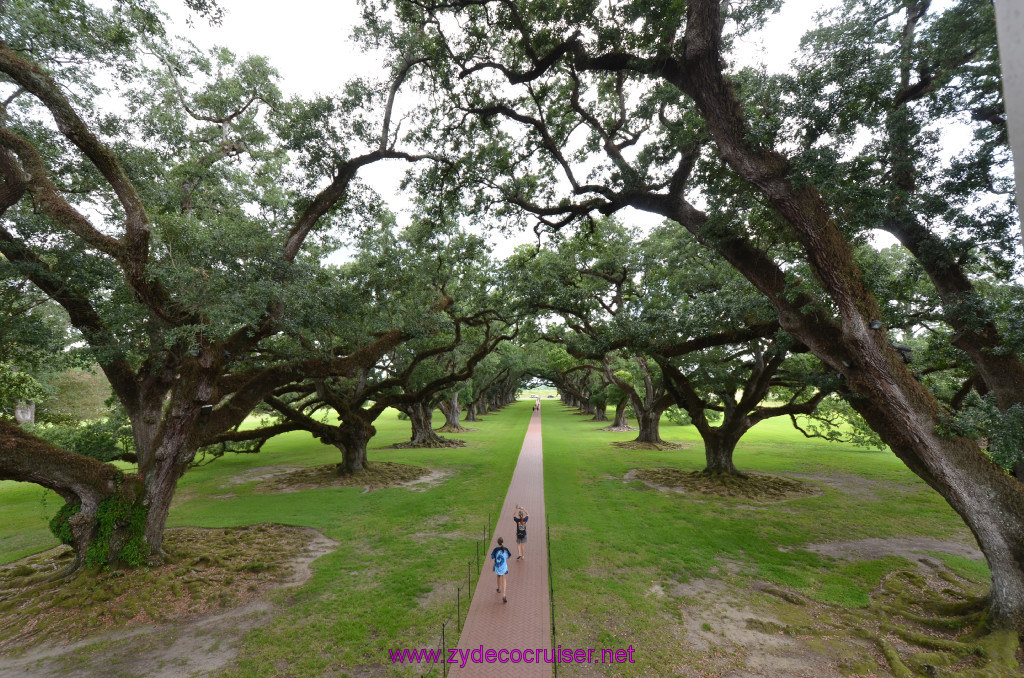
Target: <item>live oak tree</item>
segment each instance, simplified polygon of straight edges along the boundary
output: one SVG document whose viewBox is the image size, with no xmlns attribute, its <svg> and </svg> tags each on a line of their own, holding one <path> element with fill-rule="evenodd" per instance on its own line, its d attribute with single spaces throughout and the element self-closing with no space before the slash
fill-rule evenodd
<svg viewBox="0 0 1024 678">
<path fill-rule="evenodd" d="M 800 145 L 801 118 L 775 80 L 753 70 L 740 71 L 727 62 L 734 37 L 759 25 L 777 3 L 698 0 L 654 5 L 628 0 L 607 3 L 583 0 L 543 3 L 508 0 L 396 1 L 403 22 L 421 27 L 434 43 L 435 82 L 454 107 L 476 117 L 435 133 L 438 139 L 457 139 L 467 159 L 459 166 L 483 187 L 468 204 L 510 215 L 517 209 L 537 217 L 541 228 L 557 229 L 597 213 L 609 214 L 631 206 L 671 219 L 734 266 L 771 302 L 785 331 L 846 381 L 850 402 L 899 458 L 947 501 L 975 534 L 993 575 L 988 612 L 994 625 L 1024 633 L 1024 487 L 991 461 L 971 438 L 942 432 L 946 412 L 941 402 L 915 377 L 884 334 L 870 327 L 882 308 L 856 260 L 853 241 L 864 236 L 864 228 L 891 224 L 930 274 L 958 331 L 957 340 L 1007 408 L 1021 401 L 1020 355 L 1007 346 L 992 308 L 973 296 L 969 276 L 957 265 L 962 251 L 941 229 L 972 212 L 962 200 L 952 201 L 943 220 L 931 220 L 917 199 L 921 164 L 915 160 L 915 124 L 935 120 L 973 99 L 981 104 L 969 126 L 998 130 L 1002 116 L 990 3 L 964 0 L 933 9 L 929 3 L 858 3 L 876 24 L 880 60 L 836 58 L 857 65 L 834 89 L 851 101 L 843 110 L 870 130 L 878 117 L 891 128 L 878 138 L 891 155 L 853 169 L 832 151 L 809 155 L 814 143 Z M 695 197 L 698 188 L 712 195 L 716 187 L 702 180 L 712 176 L 728 178 L 750 192 L 749 209 L 729 211 L 722 197 L 701 209 Z M 891 196 L 869 221 L 830 188 L 840 184 L 853 193 L 866 182 Z M 979 196 L 994 155 L 980 152 L 960 172 L 970 195 Z M 805 101 L 834 92 L 799 83 Z M 1012 260 L 1012 252 L 978 240 L 998 260 Z M 802 265 L 785 268 L 775 254 L 782 249 Z M 822 114 L 818 127 L 824 133 L 834 120 Z M 1006 147 L 995 133 L 988 148 Z M 900 110 L 911 102 L 911 120 Z"/>
<path fill-rule="evenodd" d="M 571 238 L 554 237 L 551 251 L 514 257 L 508 266 L 523 268 L 517 286 L 523 290 L 524 298 L 540 312 L 555 311 L 572 331 L 572 336 L 552 335 L 577 359 L 597 361 L 592 367 L 607 384 L 626 396 L 636 414 L 639 432 L 636 442 L 660 444 L 659 419 L 671 404 L 684 409 L 704 441 L 708 474 L 738 474 L 732 459 L 739 439 L 758 422 L 772 417 L 809 415 L 833 389 L 822 384 L 837 381 L 803 359 L 795 371 L 786 360 L 802 349 L 780 330 L 768 303 L 727 263 L 702 251 L 690 238 L 667 227 L 657 229 L 647 237 L 603 219 Z M 785 396 L 785 402 L 766 403 L 770 396 L 776 400 Z"/>
<path fill-rule="evenodd" d="M 290 353 L 293 359 L 308 357 L 321 346 L 336 346 L 341 342 L 372 343 L 375 337 L 386 334 L 416 318 L 419 330 L 410 332 L 375 361 L 356 370 L 353 374 L 305 379 L 277 388 L 265 401 L 279 416 L 265 426 L 229 431 L 217 437 L 220 445 L 263 441 L 285 430 L 307 430 L 323 443 L 338 447 L 342 454 L 339 473 L 355 473 L 367 467 L 367 444 L 376 432 L 373 423 L 390 407 L 409 413 L 412 426 L 411 446 L 444 446 L 451 443 L 434 433 L 427 413 L 440 398 L 472 376 L 477 365 L 514 335 L 513 319 L 497 310 L 501 305 L 488 272 L 490 266 L 489 251 L 480 237 L 418 222 L 399 232 L 391 215 L 384 212 L 381 219 L 360 232 L 353 242 L 356 248 L 352 261 L 327 270 L 320 294 L 335 311 L 333 318 L 318 314 L 307 318 L 309 325 L 297 328 L 292 337 L 279 343 L 278 350 Z M 446 300 L 443 308 L 436 307 L 438 298 Z"/>
<path fill-rule="evenodd" d="M 794 138 L 799 146 L 793 162 L 813 175 L 852 230 L 880 229 L 894 236 L 916 261 L 932 285 L 944 321 L 955 331 L 950 343 L 969 355 L 1002 411 L 1024 402 L 1024 365 L 1017 351 L 1005 350 L 1005 321 L 983 291 L 988 281 L 1007 280 L 1020 270 L 1013 248 L 1018 245 L 1011 168 L 992 3 L 968 1 L 945 7 L 927 0 L 912 2 L 847 3 L 821 18 L 824 25 L 806 35 L 796 75 L 783 81 L 783 89 L 795 97 L 793 109 L 785 111 L 801 128 Z M 955 158 L 943 159 L 944 148 L 955 134 L 974 137 Z M 853 80 L 862 84 L 855 88 L 843 86 Z"/>
<path fill-rule="evenodd" d="M 289 312 L 307 304 L 317 314 L 315 294 L 320 258 L 331 245 L 329 230 L 355 218 L 345 210 L 362 195 L 354 181 L 361 167 L 385 159 L 418 159 L 399 149 L 394 104 L 398 91 L 419 65 L 413 40 L 394 53 L 382 82 L 349 82 L 341 95 L 283 100 L 274 83 L 275 73 L 261 57 L 239 59 L 223 49 L 206 55 L 170 41 L 152 2 L 131 0 L 103 9 L 79 0 L 62 0 L 62 11 L 51 12 L 45 3 L 0 4 L 0 216 L 0 251 L 18 272 L 64 308 L 131 420 L 143 492 L 135 499 L 145 512 L 142 530 L 152 560 L 160 559 L 165 522 L 175 488 L 200 446 L 234 426 L 275 389 L 297 379 L 349 374 L 372 363 L 406 337 L 406 329 L 394 329 L 365 344 L 341 343 L 305 360 L 277 360 L 272 347 L 275 335 L 289 327 Z M 17 437 L 9 439 L 14 454 L 32 454 Z"/>
<path fill-rule="evenodd" d="M 351 376 L 320 379 L 282 387 L 266 398 L 266 402 L 279 416 L 275 422 L 255 429 L 238 429 L 221 434 L 217 439 L 219 444 L 256 441 L 261 444 L 274 435 L 291 430 L 307 430 L 323 443 L 337 447 L 342 452 L 342 461 L 337 465 L 339 474 L 355 473 L 368 467 L 367 445 L 376 432 L 374 422 L 389 408 L 407 411 L 433 399 L 447 386 L 471 376 L 476 363 L 491 352 L 498 343 L 510 339 L 485 323 L 468 324 L 465 318 L 450 317 L 438 320 L 431 341 L 406 341 L 381 358 L 377 364 L 359 369 Z M 419 428 L 414 427 L 410 446 L 447 446 L 447 441 L 434 434 L 425 415 Z M 408 385 L 422 364 L 447 355 L 447 371 L 433 372 L 433 378 L 414 388 Z M 461 361 L 451 358 L 451 353 L 472 350 Z M 478 343 L 466 346 L 471 343 L 465 334 L 479 334 Z M 403 354 L 397 366 L 395 359 L 399 353 Z"/>
<path fill-rule="evenodd" d="M 452 389 L 473 376 L 477 364 L 504 342 L 516 336 L 518 317 L 505 302 L 506 294 L 496 277 L 485 239 L 465 232 L 450 222 L 449 215 L 437 199 L 419 201 L 426 208 L 413 223 L 407 235 L 413 260 L 406 268 L 420 271 L 422 282 L 452 296 L 458 334 L 450 338 L 450 350 L 434 352 L 430 359 L 419 363 L 402 386 L 406 397 L 397 407 L 409 416 L 412 429 L 410 441 L 404 444 L 413 447 L 437 447 L 463 444 L 457 440 L 439 437 L 432 425 L 432 412 L 445 402 L 457 426 L 457 390 Z M 405 365 L 410 356 L 395 356 L 396 365 Z M 492 406 L 493 401 L 476 405 Z M 446 419 L 450 429 L 452 420 Z"/>
<path fill-rule="evenodd" d="M 603 374 L 606 384 L 613 385 L 627 396 L 636 418 L 638 433 L 634 443 L 653 445 L 661 445 L 665 443 L 660 436 L 660 422 L 662 415 L 674 402 L 674 398 L 668 390 L 665 378 L 659 366 L 650 363 L 642 352 L 631 355 L 620 355 L 616 361 L 614 356 L 606 356 L 602 362 Z"/>
<path fill-rule="evenodd" d="M 614 403 L 614 408 L 613 417 L 611 423 L 602 429 L 613 432 L 618 432 L 631 430 L 635 430 L 635 427 L 630 426 L 628 422 L 628 412 L 629 396 L 612 384 L 605 388 L 602 395 L 608 403 Z"/>
<path fill-rule="evenodd" d="M 469 430 L 460 423 L 462 410 L 460 398 L 464 401 L 467 393 L 467 384 L 464 382 L 445 390 L 441 395 L 438 406 L 444 417 L 445 422 L 437 431 L 441 433 L 452 433 L 465 432 Z"/>
<path fill-rule="evenodd" d="M 561 401 L 566 405 L 579 409 L 581 414 L 595 414 L 595 406 L 592 400 L 597 393 L 604 388 L 598 366 L 591 361 L 582 360 L 570 355 L 565 346 L 565 339 L 569 332 L 557 333 L 556 329 L 548 327 L 542 334 L 531 337 L 532 341 L 526 342 L 523 348 L 527 357 L 527 370 L 530 375 L 548 382 L 555 386 Z"/>
<path fill-rule="evenodd" d="M 494 408 L 511 402 L 522 383 L 530 372 L 528 357 L 524 356 L 525 351 L 523 344 L 503 343 L 477 365 L 472 378 L 466 381 L 466 422 L 479 421 L 478 416 L 486 414 Z"/>
<path fill-rule="evenodd" d="M 555 370 L 551 380 L 566 394 L 578 400 L 584 414 L 597 414 L 593 397 L 612 384 L 628 398 L 636 416 L 639 430 L 636 443 L 662 444 L 658 429 L 661 413 L 674 402 L 665 390 L 656 365 L 653 370 L 642 353 L 623 358 L 627 364 L 612 366 L 612 351 L 636 347 L 635 332 L 644 332 L 646 326 L 637 316 L 639 288 L 634 279 L 640 269 L 639 250 L 631 245 L 636 234 L 609 222 L 594 225 L 594 231 L 569 238 L 556 238 L 549 248 L 538 250 L 523 247 L 507 263 L 508 273 L 523 305 L 536 313 L 556 317 L 570 332 L 563 332 L 560 327 L 544 334 L 545 340 L 561 343 L 567 352 L 582 363 Z"/>
<path fill-rule="evenodd" d="M 640 245 L 644 253 L 643 323 L 653 340 L 645 347 L 660 368 L 666 388 L 703 439 L 706 461 L 705 474 L 742 475 L 733 463 L 735 449 L 742 436 L 761 421 L 776 417 L 789 417 L 796 426 L 798 416 L 815 416 L 819 406 L 841 383 L 777 326 L 769 305 L 729 264 L 701 249 L 692 239 L 667 225 L 656 229 Z"/>
<path fill-rule="evenodd" d="M 781 88 L 795 98 L 790 113 L 799 129 L 795 162 L 812 168 L 833 164 L 836 168 L 821 173 L 819 183 L 852 225 L 886 231 L 899 241 L 930 285 L 933 312 L 930 322 L 950 328 L 943 338 L 955 352 L 965 354 L 971 364 L 968 389 L 984 397 L 987 414 L 958 412 L 957 419 L 991 420 L 974 433 L 987 440 L 1018 427 L 1024 416 L 1024 354 L 1012 328 L 1017 324 L 991 290 L 1020 274 L 1020 260 L 1014 256 L 1017 234 L 1010 151 L 1003 101 L 992 2 L 961 2 L 947 8 L 927 0 L 910 3 L 845 3 L 827 16 L 827 24 L 807 35 L 796 76 L 784 79 Z M 971 135 L 971 141 L 953 158 L 944 158 L 949 139 Z M 1016 441 L 1004 447 L 1017 452 L 999 460 L 1009 469 L 1024 457 Z M 864 85 L 854 88 L 842 86 L 855 77 Z M 1004 286 L 1010 295 L 1019 295 L 1020 285 Z"/>
</svg>

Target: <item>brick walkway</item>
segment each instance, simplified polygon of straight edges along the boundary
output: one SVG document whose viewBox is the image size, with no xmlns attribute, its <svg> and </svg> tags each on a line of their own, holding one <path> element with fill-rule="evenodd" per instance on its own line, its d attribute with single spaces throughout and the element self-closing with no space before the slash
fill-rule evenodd
<svg viewBox="0 0 1024 678">
<path fill-rule="evenodd" d="M 546 540 L 540 412 L 534 412 L 523 445 L 499 518 L 497 532 L 492 537 L 483 568 L 458 645 L 461 650 L 500 650 L 551 649 L 550 607 Z M 453 665 L 448 675 L 463 678 L 491 676 L 552 676 L 552 663 L 474 663 L 470 660 L 464 669 Z M 507 578 L 508 603 L 502 603 L 502 595 L 496 592 L 496 577 L 489 556 L 498 536 L 503 537 L 506 545 L 512 553 Z M 525 560 L 516 560 L 515 525 L 513 519 L 516 503 L 529 510 L 528 535 Z"/>
</svg>

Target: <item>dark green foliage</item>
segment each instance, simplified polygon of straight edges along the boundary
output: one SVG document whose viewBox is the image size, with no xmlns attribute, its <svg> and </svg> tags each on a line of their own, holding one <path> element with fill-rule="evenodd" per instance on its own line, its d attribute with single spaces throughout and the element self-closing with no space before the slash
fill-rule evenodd
<svg viewBox="0 0 1024 678">
<path fill-rule="evenodd" d="M 1016 405 L 1000 412 L 991 396 L 982 397 L 973 392 L 965 400 L 964 407 L 951 416 L 945 426 L 940 429 L 941 433 L 952 436 L 963 435 L 973 438 L 985 449 L 989 456 L 997 465 L 1006 470 L 1012 471 L 1015 464 L 1024 461 L 1024 406 Z"/>
<path fill-rule="evenodd" d="M 10 416 L 15 404 L 20 401 L 32 401 L 40 399 L 45 396 L 45 391 L 42 385 L 31 375 L 18 369 L 10 363 L 0 362 L 0 416 Z"/>
<path fill-rule="evenodd" d="M 126 455 L 135 451 L 130 426 L 125 417 L 113 414 L 105 419 L 75 423 L 59 423 L 42 425 L 33 427 L 33 433 L 53 444 L 64 449 L 105 462 L 121 459 Z"/>
<path fill-rule="evenodd" d="M 66 545 L 73 545 L 71 530 L 70 525 L 68 521 L 70 517 L 80 512 L 81 508 L 80 504 L 75 504 L 65 503 L 58 511 L 50 521 L 49 526 L 51 532 L 60 542 Z"/>
<path fill-rule="evenodd" d="M 692 421 L 688 413 L 677 406 L 672 406 L 665 411 L 664 416 L 670 423 L 681 426 L 688 426 L 692 425 Z M 710 423 L 717 423 L 722 417 L 722 413 L 712 410 L 706 410 L 705 416 Z"/>
<path fill-rule="evenodd" d="M 112 558 L 125 565 L 138 566 L 144 564 L 149 554 L 149 548 L 144 538 L 146 514 L 146 508 L 141 502 L 127 503 L 115 493 L 100 504 L 97 514 L 97 524 L 96 533 L 89 547 L 86 558 L 86 566 L 105 566 L 111 563 L 112 557 L 110 553 L 111 539 L 119 526 L 127 525 L 128 537 L 118 554 Z"/>
</svg>

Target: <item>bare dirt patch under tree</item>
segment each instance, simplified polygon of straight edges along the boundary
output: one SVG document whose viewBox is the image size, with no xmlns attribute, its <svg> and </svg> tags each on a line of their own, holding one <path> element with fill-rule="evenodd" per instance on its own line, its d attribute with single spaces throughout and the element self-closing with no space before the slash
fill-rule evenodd
<svg viewBox="0 0 1024 678">
<path fill-rule="evenodd" d="M 68 580 L 54 581 L 51 576 L 67 563 L 71 550 L 63 546 L 11 563 L 0 570 L 0 657 L 19 660 L 19 664 L 58 657 L 96 640 L 98 633 L 108 640 L 178 625 L 195 626 L 213 617 L 248 609 L 272 588 L 304 582 L 312 574 L 308 563 L 337 545 L 313 529 L 269 524 L 262 524 L 236 528 L 177 528 L 167 531 L 165 546 L 174 561 L 159 567 L 126 571 L 84 572 Z M 31 675 L 25 666 L 10 675 Z"/>
<path fill-rule="evenodd" d="M 328 487 L 362 487 L 369 491 L 412 484 L 422 480 L 426 482 L 438 474 L 424 467 L 388 462 L 373 462 L 367 468 L 356 473 L 338 475 L 337 465 L 325 465 L 292 470 L 265 478 L 254 487 L 257 493 L 281 493 Z"/>
<path fill-rule="evenodd" d="M 672 468 L 631 469 L 625 476 L 625 480 L 638 480 L 645 483 L 648 487 L 662 491 L 674 491 L 689 495 L 714 496 L 744 499 L 759 502 L 775 502 L 821 494 L 821 489 L 812 484 L 783 477 L 760 473 L 750 473 L 745 476 L 719 475 L 706 474 L 700 471 L 688 471 Z"/>
<path fill-rule="evenodd" d="M 639 442 L 635 441 L 622 441 L 610 443 L 611 446 L 623 449 L 644 450 L 670 451 L 688 449 L 692 446 L 690 445 L 676 442 L 664 441 L 656 443 L 652 442 Z"/>
<path fill-rule="evenodd" d="M 981 596 L 986 590 L 986 583 L 965 578 L 932 558 L 922 558 L 888 574 L 872 592 L 866 607 L 844 607 L 818 602 L 793 589 L 758 581 L 740 584 L 721 579 L 699 579 L 683 583 L 663 582 L 652 585 L 650 595 L 679 599 L 680 622 L 674 633 L 683 655 L 689 659 L 682 671 L 699 666 L 701 675 L 735 678 L 841 678 L 845 676 L 878 676 L 960 678 L 1010 678 L 1018 675 L 1015 662 L 1024 662 L 1024 653 L 1011 633 L 987 634 Z"/>
</svg>

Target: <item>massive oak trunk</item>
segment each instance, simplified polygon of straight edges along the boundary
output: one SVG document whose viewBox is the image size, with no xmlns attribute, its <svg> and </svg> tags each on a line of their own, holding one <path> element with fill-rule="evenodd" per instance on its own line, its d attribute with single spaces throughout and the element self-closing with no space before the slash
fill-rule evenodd
<svg viewBox="0 0 1024 678">
<path fill-rule="evenodd" d="M 847 380 L 851 403 L 901 460 L 944 498 L 972 530 L 993 574 L 990 609 L 995 624 L 1024 633 L 1024 486 L 996 467 L 970 439 L 941 437 L 937 432 L 943 421 L 943 410 L 933 395 L 918 382 L 880 334 L 868 328 L 868 320 L 880 317 L 877 300 L 866 286 L 852 248 L 832 218 L 829 208 L 813 185 L 790 183 L 791 166 L 778 152 L 751 145 L 742 107 L 730 82 L 723 76 L 721 54 L 722 9 L 717 1 L 700 0 L 688 5 L 686 37 L 688 46 L 685 68 L 665 74 L 693 98 L 724 161 L 739 175 L 759 190 L 792 230 L 803 247 L 808 264 L 840 316 L 840 323 L 806 297 L 795 299 L 787 288 L 784 275 L 768 257 L 739 238 L 723 244 L 721 250 L 778 308 L 781 326 Z M 699 229 L 691 209 L 682 221 L 694 232 Z"/>
<path fill-rule="evenodd" d="M 607 412 L 607 404 L 604 404 L 599 407 L 595 406 L 594 410 L 595 410 L 593 421 L 598 422 L 604 422 L 608 421 Z"/>
<path fill-rule="evenodd" d="M 356 418 L 351 420 L 344 420 L 334 431 L 335 443 L 342 453 L 342 462 L 337 465 L 339 475 L 355 473 L 368 468 L 367 448 L 369 440 L 377 433 L 373 425 Z"/>
<path fill-rule="evenodd" d="M 628 399 L 623 398 L 616 406 L 612 427 L 624 429 L 629 428 L 628 419 Z"/>
<path fill-rule="evenodd" d="M 448 439 L 441 437 L 433 430 L 431 421 L 433 407 L 428 404 L 418 402 L 401 408 L 409 417 L 412 429 L 410 442 L 400 444 L 401 447 L 449 447 L 462 445 L 461 441 Z"/>
<path fill-rule="evenodd" d="M 616 405 L 613 423 L 609 426 L 605 427 L 600 430 L 619 431 L 636 430 L 628 425 L 628 421 L 629 397 L 622 397 Z"/>
<path fill-rule="evenodd" d="M 410 421 L 412 429 L 410 442 L 419 445 L 428 445 L 437 441 L 441 438 L 434 433 L 432 426 L 432 421 L 433 407 L 420 403 L 416 403 L 411 406 L 409 411 Z"/>
<path fill-rule="evenodd" d="M 162 545 L 167 519 L 177 484 L 194 458 L 197 446 L 189 441 L 191 423 L 180 417 L 167 417 L 161 420 L 158 404 L 151 406 L 143 421 L 133 420 L 133 432 L 139 463 L 139 474 L 144 483 L 144 502 L 147 508 L 145 536 L 149 549 L 151 562 L 158 563 L 163 559 Z M 198 412 L 192 412 L 192 419 L 198 417 Z"/>
<path fill-rule="evenodd" d="M 660 438 L 660 420 L 663 410 L 654 408 L 648 408 L 644 407 L 642 402 L 639 402 L 639 398 L 634 398 L 633 407 L 637 420 L 639 432 L 637 437 L 633 442 L 642 443 L 661 444 L 665 442 Z"/>
<path fill-rule="evenodd" d="M 459 404 L 458 392 L 454 392 L 448 401 L 441 401 L 440 406 L 442 412 L 445 416 L 445 424 L 438 430 L 441 432 L 463 432 L 467 430 L 459 424 L 459 418 L 461 411 Z"/>
<path fill-rule="evenodd" d="M 476 422 L 480 420 L 477 417 L 477 404 L 475 400 L 467 407 L 467 411 L 465 419 L 466 422 Z"/>
<path fill-rule="evenodd" d="M 168 370 L 144 376 L 135 400 L 122 399 L 131 422 L 134 442 L 138 459 L 138 472 L 145 486 L 144 501 L 147 510 L 145 532 L 152 564 L 162 562 L 164 554 L 162 547 L 167 518 L 178 482 L 193 461 L 203 435 L 211 420 L 212 405 L 206 406 L 213 397 L 217 369 L 212 369 L 208 353 L 201 359 L 179 367 L 177 371 Z"/>
<path fill-rule="evenodd" d="M 705 448 L 706 466 L 702 473 L 717 475 L 730 475 L 743 476 L 733 464 L 733 457 L 736 446 L 745 429 L 739 431 L 727 429 L 723 426 L 716 429 L 712 432 L 706 433 L 701 433 Z"/>
</svg>

